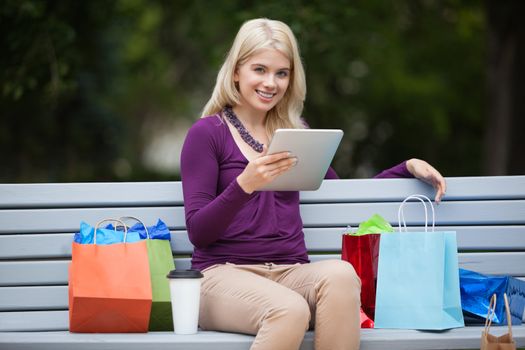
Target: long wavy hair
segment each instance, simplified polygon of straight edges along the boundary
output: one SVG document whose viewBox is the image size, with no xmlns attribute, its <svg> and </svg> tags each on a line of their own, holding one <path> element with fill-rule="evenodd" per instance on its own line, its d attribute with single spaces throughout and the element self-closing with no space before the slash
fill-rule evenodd
<svg viewBox="0 0 525 350">
<path fill-rule="evenodd" d="M 226 105 L 234 106 L 240 103 L 240 93 L 234 81 L 234 72 L 259 50 L 269 48 L 278 50 L 289 59 L 291 66 L 290 80 L 287 90 L 282 99 L 267 113 L 266 122 L 266 132 L 271 136 L 277 128 L 305 128 L 301 118 L 306 92 L 306 86 L 305 75 L 299 52 L 297 41 L 291 29 L 284 22 L 263 18 L 248 20 L 242 25 L 224 62 L 218 74 L 215 86 L 211 97 L 202 111 L 201 118 L 219 113 Z"/>
</svg>

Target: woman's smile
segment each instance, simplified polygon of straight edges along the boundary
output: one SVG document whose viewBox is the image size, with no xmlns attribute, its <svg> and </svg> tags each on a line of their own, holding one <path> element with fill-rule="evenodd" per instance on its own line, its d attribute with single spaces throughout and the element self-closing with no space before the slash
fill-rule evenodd
<svg viewBox="0 0 525 350">
<path fill-rule="evenodd" d="M 276 95 L 275 93 L 260 91 L 262 90 L 256 90 L 256 93 L 264 99 L 270 100 Z"/>
</svg>

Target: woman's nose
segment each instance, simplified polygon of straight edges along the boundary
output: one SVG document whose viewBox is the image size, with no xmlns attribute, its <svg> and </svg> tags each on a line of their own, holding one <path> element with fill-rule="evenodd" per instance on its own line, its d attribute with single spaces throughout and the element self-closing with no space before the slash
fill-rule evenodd
<svg viewBox="0 0 525 350">
<path fill-rule="evenodd" d="M 264 81 L 264 85 L 267 87 L 274 87 L 276 85 L 275 82 L 275 75 L 273 74 L 267 74 Z"/>
</svg>

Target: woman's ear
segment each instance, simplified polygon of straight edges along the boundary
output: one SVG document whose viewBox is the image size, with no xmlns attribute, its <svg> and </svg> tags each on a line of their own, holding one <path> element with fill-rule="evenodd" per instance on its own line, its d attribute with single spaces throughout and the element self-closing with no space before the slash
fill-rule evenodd
<svg viewBox="0 0 525 350">
<path fill-rule="evenodd" d="M 235 88 L 239 91 L 239 79 L 238 68 L 236 68 L 236 69 L 233 76 L 233 80 Z"/>
</svg>

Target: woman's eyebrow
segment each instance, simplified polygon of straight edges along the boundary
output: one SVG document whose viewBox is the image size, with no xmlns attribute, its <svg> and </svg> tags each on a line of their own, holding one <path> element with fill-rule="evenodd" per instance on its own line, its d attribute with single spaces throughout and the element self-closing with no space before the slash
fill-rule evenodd
<svg viewBox="0 0 525 350">
<path fill-rule="evenodd" d="M 269 67 L 264 64 L 260 63 L 254 63 L 250 65 L 253 67 L 257 66 L 260 67 L 267 68 Z M 285 70 L 289 71 L 292 70 L 288 67 L 283 67 L 276 70 Z"/>
</svg>

